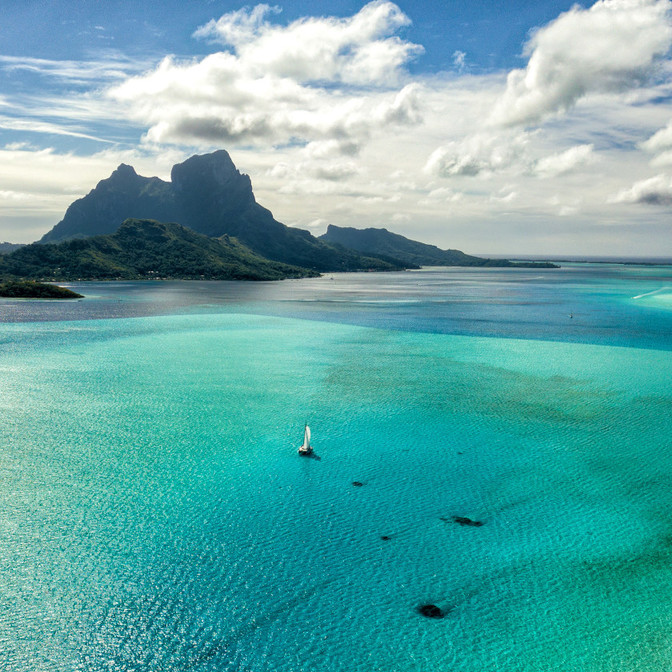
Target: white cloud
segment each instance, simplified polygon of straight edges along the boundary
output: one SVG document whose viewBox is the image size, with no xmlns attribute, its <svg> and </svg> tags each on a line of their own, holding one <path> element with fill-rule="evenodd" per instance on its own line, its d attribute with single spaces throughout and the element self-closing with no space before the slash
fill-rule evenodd
<svg viewBox="0 0 672 672">
<path fill-rule="evenodd" d="M 28 201 L 32 198 L 31 194 L 24 192 L 20 192 L 8 190 L 0 190 L 0 201 L 13 201 L 15 202 Z"/>
<path fill-rule="evenodd" d="M 665 174 L 660 174 L 654 177 L 636 182 L 631 188 L 621 191 L 609 201 L 613 203 L 623 203 L 644 204 L 662 206 L 668 206 L 672 205 L 672 177 Z"/>
<path fill-rule="evenodd" d="M 218 20 L 212 20 L 205 25 L 198 28 L 194 33 L 195 37 L 208 39 L 228 45 L 234 46 L 244 44 L 252 40 L 258 35 L 262 28 L 269 29 L 269 25 L 264 19 L 268 13 L 281 13 L 281 8 L 277 6 L 272 7 L 266 4 L 259 4 L 253 8 L 245 7 L 239 10 L 225 14 Z"/>
<path fill-rule="evenodd" d="M 664 167 L 672 165 L 672 150 L 668 150 L 657 155 L 651 160 L 651 165 L 655 167 Z"/>
<path fill-rule="evenodd" d="M 453 65 L 455 69 L 459 72 L 463 72 L 466 67 L 466 53 L 457 49 L 453 54 Z"/>
<path fill-rule="evenodd" d="M 373 112 L 373 120 L 376 124 L 408 126 L 416 125 L 422 121 L 422 106 L 421 102 L 422 94 L 422 88 L 417 82 L 406 86 L 396 94 L 393 100 L 385 100 L 376 106 Z"/>
<path fill-rule="evenodd" d="M 517 191 L 513 189 L 509 186 L 505 186 L 499 190 L 497 194 L 491 195 L 490 199 L 495 202 L 505 204 L 509 204 L 513 202 L 517 199 L 519 195 Z"/>
<path fill-rule="evenodd" d="M 322 159 L 343 156 L 355 156 L 360 152 L 360 147 L 358 143 L 350 140 L 342 140 L 333 139 L 329 140 L 314 141 L 307 144 L 303 151 L 305 155 L 313 159 Z"/>
<path fill-rule="evenodd" d="M 435 150 L 430 156 L 425 166 L 425 171 L 442 177 L 475 176 L 509 171 L 520 172 L 529 161 L 526 155 L 526 148 L 530 137 L 525 133 L 486 133 L 478 132 L 459 141 L 454 141 Z"/>
<path fill-rule="evenodd" d="M 77 138 L 93 140 L 106 143 L 112 143 L 112 141 L 85 133 L 70 125 L 49 122 L 39 119 L 16 118 L 0 115 L 0 129 L 16 131 L 27 131 L 33 133 L 46 133 L 54 135 L 62 135 Z"/>
<path fill-rule="evenodd" d="M 267 4 L 227 14 L 199 29 L 196 35 L 216 37 L 233 51 L 214 53 L 202 59 L 181 63 L 168 56 L 153 72 L 132 78 L 108 90 L 110 98 L 125 106 L 134 119 L 149 126 L 146 136 L 147 142 L 185 144 L 196 146 L 239 143 L 263 145 L 298 142 L 337 141 L 346 152 L 362 145 L 370 135 L 385 127 L 417 125 L 422 121 L 422 86 L 417 83 L 398 85 L 403 66 L 420 51 L 419 47 L 401 39 L 393 33 L 410 22 L 394 3 L 374 0 L 349 19 L 313 18 L 296 21 L 287 26 L 272 25 L 266 19 L 273 10 Z"/>
<path fill-rule="evenodd" d="M 524 52 L 529 58 L 527 68 L 510 71 L 506 90 L 497 103 L 490 117 L 490 122 L 497 125 L 524 125 L 537 123 L 550 115 L 567 110 L 589 93 L 623 91 L 640 85 L 651 72 L 656 59 L 666 54 L 672 41 L 672 27 L 670 23 L 670 10 L 672 6 L 669 0 L 598 0 L 589 10 L 576 6 L 533 34 Z"/>
<path fill-rule="evenodd" d="M 640 144 L 641 148 L 650 153 L 655 154 L 650 164 L 656 167 L 667 166 L 672 165 L 672 120 L 665 127 L 659 130 L 646 140 Z"/>
<path fill-rule="evenodd" d="M 666 127 L 657 131 L 656 133 L 641 144 L 642 148 L 650 152 L 655 153 L 672 149 L 672 121 L 670 121 Z"/>
<path fill-rule="evenodd" d="M 439 187 L 429 192 L 426 199 L 434 199 L 439 201 L 448 202 L 456 202 L 462 198 L 463 194 L 455 191 L 451 189 L 443 187 Z"/>
<path fill-rule="evenodd" d="M 354 162 L 334 162 L 334 163 L 309 167 L 310 173 L 319 179 L 334 181 L 343 181 L 360 174 L 360 170 Z"/>
<path fill-rule="evenodd" d="M 322 230 L 326 230 L 328 223 L 326 220 L 319 218 L 310 222 L 305 225 L 309 230 L 313 231 L 315 236 L 320 235 Z"/>
<path fill-rule="evenodd" d="M 278 12 L 280 8 L 258 5 L 253 10 L 243 9 L 229 13 L 197 30 L 195 36 L 215 39 L 234 50 L 240 61 L 251 74 L 258 77 L 270 75 L 302 82 L 340 82 L 359 85 L 388 84 L 396 82 L 401 67 L 423 51 L 422 47 L 402 40 L 395 35 L 398 30 L 410 24 L 410 19 L 392 2 L 376 0 L 365 5 L 355 16 L 347 18 L 306 18 L 293 22 L 288 27 L 274 26 L 265 20 L 268 14 Z"/>
<path fill-rule="evenodd" d="M 441 147 L 434 151 L 428 160 L 426 167 L 426 171 L 443 177 L 460 176 L 458 175 L 470 176 L 476 176 L 486 168 L 487 164 L 476 156 L 468 151 L 464 152 L 458 143 L 454 142 L 446 147 Z"/>
<path fill-rule="evenodd" d="M 535 172 L 540 176 L 546 178 L 554 177 L 572 172 L 579 168 L 587 165 L 595 161 L 594 148 L 593 144 L 584 144 L 575 146 L 563 152 L 539 159 L 535 167 Z"/>
</svg>

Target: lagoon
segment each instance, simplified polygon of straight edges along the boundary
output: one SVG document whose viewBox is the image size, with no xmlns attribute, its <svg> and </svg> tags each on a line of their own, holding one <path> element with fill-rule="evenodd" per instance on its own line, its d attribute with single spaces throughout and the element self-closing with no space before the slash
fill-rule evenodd
<svg viewBox="0 0 672 672">
<path fill-rule="evenodd" d="M 386 274 L 344 274 L 277 283 L 77 283 L 71 287 L 88 298 L 72 303 L 0 301 L 0 540 L 0 663 L 3 670 L 352 671 L 480 670 L 622 672 L 667 670 L 672 665 L 672 528 L 670 524 L 672 460 L 672 267 L 565 263 L 561 269 L 438 269 Z M 308 421 L 319 461 L 296 456 Z M 415 610 L 426 602 L 442 607 L 444 619 L 426 619 Z M 455 515 L 484 522 L 480 528 L 455 524 Z"/>
</svg>

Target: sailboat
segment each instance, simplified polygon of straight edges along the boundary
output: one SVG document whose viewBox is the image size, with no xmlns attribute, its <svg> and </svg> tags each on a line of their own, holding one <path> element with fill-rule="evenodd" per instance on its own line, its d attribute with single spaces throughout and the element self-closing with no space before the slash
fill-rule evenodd
<svg viewBox="0 0 672 672">
<path fill-rule="evenodd" d="M 309 426 L 306 423 L 304 431 L 304 439 L 303 444 L 299 447 L 298 451 L 300 455 L 307 456 L 311 456 L 313 452 L 313 448 L 310 444 L 310 437 L 311 435 Z"/>
</svg>

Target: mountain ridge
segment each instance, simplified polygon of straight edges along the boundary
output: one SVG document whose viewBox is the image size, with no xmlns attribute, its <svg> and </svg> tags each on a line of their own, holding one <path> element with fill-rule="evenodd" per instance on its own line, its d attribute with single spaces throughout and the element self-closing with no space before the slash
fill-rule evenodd
<svg viewBox="0 0 672 672">
<path fill-rule="evenodd" d="M 270 272 L 261 259 L 317 273 L 341 271 L 398 270 L 428 266 L 557 267 L 549 262 L 514 262 L 504 259 L 489 259 L 468 255 L 457 249 L 442 250 L 436 246 L 412 240 L 384 229 L 329 226 L 325 234 L 316 238 L 308 231 L 288 226 L 276 220 L 271 212 L 256 202 L 250 177 L 237 169 L 226 150 L 218 150 L 209 154 L 195 155 L 172 167 L 170 182 L 158 178 L 140 176 L 131 165 L 122 163 L 85 196 L 73 202 L 67 209 L 63 219 L 41 238 L 36 245 L 52 245 L 99 236 L 113 236 L 127 220 L 146 222 L 143 226 L 151 228 L 148 222 L 169 222 L 212 240 L 223 238 L 240 246 L 235 253 L 246 258 L 252 274 Z M 134 274 L 133 250 L 116 249 L 115 260 L 107 271 L 94 263 L 91 272 L 105 275 L 121 263 L 125 273 Z M 191 264 L 184 266 L 165 249 L 154 261 L 165 261 L 165 256 L 172 258 L 175 267 L 162 266 L 162 275 L 174 277 L 180 267 L 187 277 L 194 277 L 199 265 L 190 253 Z M 39 255 L 33 248 L 22 256 L 11 257 L 10 266 L 20 259 L 33 268 L 39 268 Z M 206 241 L 186 242 L 186 232 L 181 232 L 182 245 L 196 245 L 215 266 L 208 254 L 213 252 Z M 76 265 L 71 271 L 82 270 L 81 261 L 71 250 L 59 253 Z M 206 275 L 219 274 L 208 262 Z M 96 250 L 98 262 L 103 251 Z M 215 256 L 222 254 L 221 245 Z M 124 259 L 132 266 L 130 271 Z"/>
<path fill-rule="evenodd" d="M 343 245 L 364 254 L 375 254 L 392 260 L 396 259 L 405 264 L 419 266 L 503 267 L 538 268 L 558 268 L 555 264 L 548 262 L 515 262 L 505 259 L 492 259 L 473 256 L 454 249 L 442 250 L 436 246 L 412 240 L 383 228 L 375 228 L 359 229 L 329 225 L 326 233 L 319 237 L 320 240 Z"/>
<path fill-rule="evenodd" d="M 114 233 L 125 220 L 130 218 L 178 223 L 198 233 L 211 237 L 232 236 L 258 254 L 270 260 L 322 272 L 363 270 L 390 270 L 403 267 L 374 257 L 365 258 L 358 252 L 318 240 L 307 231 L 287 226 L 276 220 L 270 211 L 256 202 L 249 176 L 239 172 L 225 149 L 213 153 L 194 156 L 172 167 L 170 183 L 155 177 L 142 177 L 130 166 L 122 164 L 107 178 L 99 182 L 93 190 L 69 206 L 62 220 L 40 239 L 39 244 L 62 242 L 67 240 Z"/>
</svg>

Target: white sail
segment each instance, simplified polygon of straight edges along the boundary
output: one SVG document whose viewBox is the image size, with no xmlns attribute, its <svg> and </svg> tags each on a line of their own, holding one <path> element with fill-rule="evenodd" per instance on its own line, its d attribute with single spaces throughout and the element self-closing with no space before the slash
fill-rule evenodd
<svg viewBox="0 0 672 672">
<path fill-rule="evenodd" d="M 308 454 L 312 453 L 312 448 L 310 445 L 310 428 L 306 423 L 304 431 L 304 441 L 302 445 L 299 449 L 299 453 L 304 454 Z"/>
</svg>

